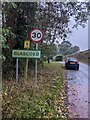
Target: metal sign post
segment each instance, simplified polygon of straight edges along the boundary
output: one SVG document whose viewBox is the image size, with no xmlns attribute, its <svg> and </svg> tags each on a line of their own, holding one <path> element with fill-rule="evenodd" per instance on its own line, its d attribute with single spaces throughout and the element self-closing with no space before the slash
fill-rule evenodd
<svg viewBox="0 0 90 120">
<path fill-rule="evenodd" d="M 36 46 L 36 50 L 38 50 L 38 43 L 41 42 L 44 36 L 44 34 L 42 30 L 38 28 L 34 28 L 30 33 L 30 37 L 32 41 L 33 42 L 37 43 L 35 44 Z M 35 81 L 37 81 L 37 59 L 36 57 L 35 64 Z"/>
<path fill-rule="evenodd" d="M 34 28 L 30 33 L 30 35 L 31 41 L 35 43 L 36 45 L 36 50 L 13 50 L 12 53 L 12 57 L 16 58 L 16 82 L 18 82 L 18 58 L 27 58 L 26 65 L 25 79 L 26 77 L 27 79 L 28 65 L 28 58 L 35 58 L 36 59 L 35 62 L 35 81 L 37 81 L 37 59 L 41 57 L 41 51 L 38 50 L 38 43 L 41 42 L 44 36 L 44 34 L 42 30 L 38 28 Z M 29 49 L 30 45 L 30 41 L 25 41 L 24 45 L 24 49 L 25 48 Z"/>
<path fill-rule="evenodd" d="M 35 81 L 37 81 L 37 58 L 35 61 Z M 36 51 L 38 48 L 38 43 L 36 43 Z"/>
<path fill-rule="evenodd" d="M 18 58 L 16 58 L 16 82 L 18 82 Z"/>
<path fill-rule="evenodd" d="M 26 62 L 25 73 L 25 81 L 27 79 L 28 69 L 28 59 L 27 57 Z"/>
<path fill-rule="evenodd" d="M 25 74 L 25 81 L 27 79 L 28 69 L 28 59 L 27 57 L 26 61 Z M 24 40 L 24 48 L 26 48 L 28 50 L 30 47 L 30 40 L 26 40 L 25 42 Z"/>
<path fill-rule="evenodd" d="M 36 59 L 36 63 L 35 67 L 36 65 L 35 74 L 36 74 L 35 77 L 36 75 L 35 79 L 37 80 L 37 58 L 38 60 L 41 56 L 41 51 L 37 50 L 38 48 L 38 43 L 36 46 L 36 50 L 13 50 L 12 53 L 12 57 L 15 58 L 16 58 L 16 82 L 18 82 L 18 60 L 19 58 L 23 58 L 26 59 L 27 58 L 26 64 L 26 68 L 25 71 L 26 69 L 25 74 L 25 78 L 27 79 L 28 63 L 28 59 L 31 58 L 32 58 Z"/>
</svg>

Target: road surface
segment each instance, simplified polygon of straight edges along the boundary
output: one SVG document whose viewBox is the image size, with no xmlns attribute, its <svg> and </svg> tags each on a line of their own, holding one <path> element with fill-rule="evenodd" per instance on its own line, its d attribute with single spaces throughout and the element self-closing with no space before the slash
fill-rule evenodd
<svg viewBox="0 0 90 120">
<path fill-rule="evenodd" d="M 89 98 L 88 100 L 89 95 L 87 94 L 90 92 L 90 88 L 89 90 L 88 88 L 90 77 L 89 73 L 88 75 L 89 72 L 88 72 L 90 68 L 90 66 L 87 65 L 83 63 L 80 63 L 80 69 L 78 70 L 67 70 L 67 74 L 68 86 L 68 94 L 67 92 L 68 96 L 68 113 L 69 111 L 68 116 L 71 118 L 88 118 L 88 103 L 90 103 Z"/>
</svg>

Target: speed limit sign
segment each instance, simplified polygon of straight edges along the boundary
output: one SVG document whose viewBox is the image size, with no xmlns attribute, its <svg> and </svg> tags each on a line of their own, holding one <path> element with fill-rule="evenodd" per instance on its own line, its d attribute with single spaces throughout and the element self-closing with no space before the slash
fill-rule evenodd
<svg viewBox="0 0 90 120">
<path fill-rule="evenodd" d="M 38 28 L 34 28 L 30 33 L 30 39 L 34 42 L 41 42 L 44 36 L 44 34 L 42 30 Z"/>
</svg>

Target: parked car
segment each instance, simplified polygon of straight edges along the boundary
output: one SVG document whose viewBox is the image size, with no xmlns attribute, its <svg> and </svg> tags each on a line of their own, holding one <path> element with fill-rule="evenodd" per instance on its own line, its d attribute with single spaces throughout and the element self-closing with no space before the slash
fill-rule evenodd
<svg viewBox="0 0 90 120">
<path fill-rule="evenodd" d="M 77 59 L 75 58 L 70 57 L 66 59 L 65 62 L 65 68 L 68 69 L 75 69 L 79 70 L 79 63 Z"/>
</svg>

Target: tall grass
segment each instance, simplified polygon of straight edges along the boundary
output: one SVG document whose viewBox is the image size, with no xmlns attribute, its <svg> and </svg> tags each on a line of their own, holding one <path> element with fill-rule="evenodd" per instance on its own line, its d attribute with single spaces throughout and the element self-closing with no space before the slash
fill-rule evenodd
<svg viewBox="0 0 90 120">
<path fill-rule="evenodd" d="M 22 78 L 18 84 L 18 86 L 15 82 L 11 81 L 7 81 L 3 83 L 3 118 L 12 118 L 12 120 L 15 118 L 21 118 L 19 119 L 26 118 L 24 119 L 35 118 L 51 118 L 53 119 L 62 118 L 66 119 L 67 117 L 67 110 L 65 104 L 64 104 L 66 96 L 65 93 L 64 88 L 65 84 L 64 79 L 64 70 L 62 66 L 58 63 L 46 64 L 45 62 L 44 67 L 44 68 L 38 70 L 38 80 L 37 82 L 33 81 L 33 77 L 34 75 L 29 75 L 27 80 L 25 80 Z M 33 72 L 31 73 L 33 74 Z"/>
</svg>

